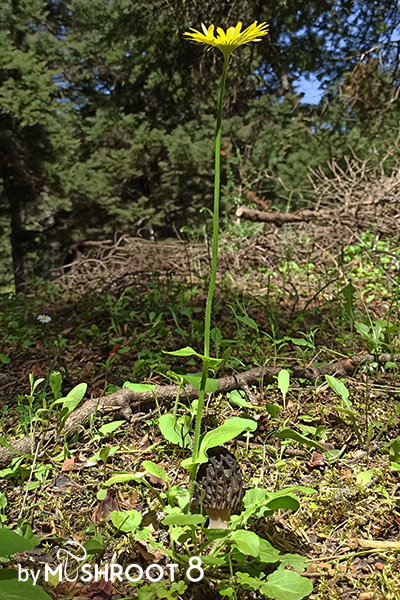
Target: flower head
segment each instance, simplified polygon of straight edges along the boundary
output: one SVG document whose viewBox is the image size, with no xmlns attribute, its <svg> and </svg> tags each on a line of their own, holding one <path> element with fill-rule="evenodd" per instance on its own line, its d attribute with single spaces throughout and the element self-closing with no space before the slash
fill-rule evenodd
<svg viewBox="0 0 400 600">
<path fill-rule="evenodd" d="M 261 41 L 261 36 L 268 34 L 268 23 L 262 23 L 258 25 L 256 21 L 242 32 L 242 23 L 240 22 L 234 27 L 230 27 L 225 31 L 219 27 L 217 29 L 217 36 L 214 35 L 214 25 L 210 25 L 208 29 L 202 24 L 203 33 L 191 28 L 189 32 L 183 33 L 197 42 L 206 44 L 209 48 L 216 47 L 220 49 L 227 59 L 232 51 L 239 46 L 252 41 Z"/>
<path fill-rule="evenodd" d="M 41 314 L 37 316 L 37 320 L 41 322 L 42 323 L 47 323 L 51 322 L 52 318 L 48 315 Z"/>
</svg>

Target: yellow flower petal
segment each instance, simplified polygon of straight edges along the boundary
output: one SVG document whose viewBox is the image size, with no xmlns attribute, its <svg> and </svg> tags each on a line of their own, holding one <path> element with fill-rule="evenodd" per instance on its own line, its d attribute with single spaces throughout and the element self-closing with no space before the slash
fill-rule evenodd
<svg viewBox="0 0 400 600">
<path fill-rule="evenodd" d="M 209 48 L 216 47 L 222 51 L 227 58 L 233 50 L 239 46 L 252 41 L 256 42 L 261 41 L 261 36 L 267 35 L 268 31 L 268 24 L 264 22 L 258 25 L 256 21 L 242 32 L 242 23 L 238 22 L 236 26 L 228 28 L 226 32 L 220 27 L 217 28 L 217 35 L 214 35 L 214 25 L 210 25 L 208 29 L 203 23 L 201 25 L 203 33 L 191 28 L 189 32 L 185 32 L 184 35 L 188 36 L 194 41 L 206 44 Z"/>
</svg>

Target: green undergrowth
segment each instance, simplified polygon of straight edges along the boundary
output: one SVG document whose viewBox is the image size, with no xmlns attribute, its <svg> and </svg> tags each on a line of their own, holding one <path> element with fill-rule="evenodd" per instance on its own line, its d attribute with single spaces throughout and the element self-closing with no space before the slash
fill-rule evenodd
<svg viewBox="0 0 400 600">
<path fill-rule="evenodd" d="M 8 575 L 10 590 L 16 588 L 15 567 L 32 568 L 28 550 L 54 558 L 56 550 L 74 540 L 83 544 L 90 564 L 104 565 L 112 559 L 123 567 L 133 562 L 145 571 L 148 564 L 176 564 L 176 578 L 150 583 L 145 575 L 131 584 L 115 582 L 120 597 L 190 599 L 197 596 L 244 600 L 261 597 L 294 600 L 309 596 L 318 600 L 352 599 L 373 590 L 379 598 L 396 598 L 399 591 L 396 576 L 399 567 L 400 491 L 400 401 L 397 356 L 399 341 L 397 254 L 396 241 L 380 242 L 367 233 L 356 246 L 345 249 L 334 267 L 297 264 L 293 255 L 268 276 L 268 286 L 240 289 L 229 276 L 220 282 L 215 298 L 211 334 L 213 355 L 197 463 L 206 462 L 208 449 L 226 443 L 243 469 L 245 495 L 227 530 L 208 530 L 206 515 L 189 504 L 189 482 L 197 400 L 186 397 L 185 384 L 201 387 L 203 320 L 206 285 L 181 283 L 157 275 L 141 290 L 130 286 L 113 295 L 92 292 L 76 300 L 50 283 L 24 296 L 3 296 L 0 305 L 0 446 L 11 449 L 16 440 L 30 435 L 36 442 L 0 469 L 0 540 L 3 549 L 1 577 Z M 133 417 L 133 427 L 125 415 L 92 411 L 88 425 L 67 436 L 66 424 L 86 398 L 101 398 L 124 387 L 153 398 L 153 409 Z M 218 393 L 218 379 L 256 367 L 277 368 L 266 384 Z M 317 368 L 359 354 L 368 357 L 347 377 L 336 374 L 294 378 L 294 368 Z M 23 593 L 33 598 L 68 598 L 80 595 L 51 579 Z M 159 403 L 156 387 L 174 383 L 179 391 L 172 400 Z M 202 582 L 190 581 L 186 571 L 200 567 L 188 557 L 201 557 Z"/>
</svg>

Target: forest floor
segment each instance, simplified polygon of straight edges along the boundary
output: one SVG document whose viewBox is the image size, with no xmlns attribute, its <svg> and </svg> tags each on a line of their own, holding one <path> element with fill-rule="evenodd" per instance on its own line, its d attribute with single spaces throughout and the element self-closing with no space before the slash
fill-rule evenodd
<svg viewBox="0 0 400 600">
<path fill-rule="evenodd" d="M 310 600 L 398 600 L 400 596 L 400 383 L 397 354 L 400 348 L 398 264 L 400 253 L 397 239 L 373 244 L 368 233 L 361 244 L 347 248 L 335 264 L 297 264 L 295 255 L 281 261 L 275 270 L 249 272 L 239 287 L 235 274 L 220 281 L 215 299 L 212 336 L 214 355 L 227 359 L 218 377 L 256 367 L 276 367 L 293 372 L 294 367 L 314 368 L 356 355 L 367 354 L 375 357 L 341 380 L 348 393 L 348 402 L 324 378 L 291 378 L 288 391 L 274 377 L 267 385 L 244 386 L 243 395 L 213 393 L 207 399 L 203 428 L 210 431 L 234 415 L 255 418 L 258 428 L 226 444 L 241 464 L 245 489 L 264 488 L 272 492 L 291 486 L 299 487 L 297 510 L 282 509 L 252 519 L 246 526 L 282 553 L 299 554 L 307 559 L 301 574 L 314 585 Z M 54 562 L 57 549 L 67 540 L 83 543 L 96 562 L 166 564 L 171 545 L 160 499 L 172 486 L 188 486 L 188 473 L 179 465 L 189 450 L 164 438 L 158 426 L 160 415 L 172 411 L 174 399 L 135 413 L 129 421 L 110 409 L 108 414 L 93 414 L 89 424 L 71 438 L 46 441 L 45 433 L 62 422 L 63 415 L 52 402 L 81 383 L 86 383 L 85 398 L 99 398 L 119 390 L 125 382 L 162 385 L 173 383 L 184 373 L 198 373 L 202 366 L 196 357 L 186 358 L 165 354 L 189 345 L 201 354 L 206 282 L 189 283 L 158 275 L 144 282 L 141 290 L 135 285 L 112 293 L 90 291 L 77 298 L 55 286 L 46 286 L 19 297 L 0 297 L 0 439 L 10 444 L 33 433 L 43 442 L 34 459 L 36 447 L 1 467 L 0 522 L 26 536 L 37 535 L 42 541 L 36 550 L 16 554 L 7 566 L 34 569 Z M 157 595 L 155 586 L 100 583 L 96 584 L 41 582 L 50 597 L 113 600 L 125 598 L 213 598 L 262 599 L 268 596 L 240 588 L 227 565 L 207 567 L 203 583 L 166 588 Z M 141 527 L 150 528 L 153 545 L 122 529 L 116 529 L 108 514 L 113 510 L 134 510 L 142 515 Z M 169 478 L 167 483 L 153 472 L 146 481 L 121 479 L 111 486 L 106 483 L 117 474 L 139 473 L 144 460 L 160 465 Z M 193 415 L 193 406 L 181 397 L 177 415 Z M 222 580 L 230 583 L 224 596 L 216 590 Z M 53 372 L 61 372 L 62 392 L 58 391 L 59 379 Z M 194 553 L 190 539 L 181 544 Z M 383 363 L 378 357 L 383 353 L 391 357 Z M 298 598 L 289 594 L 278 598 Z"/>
</svg>

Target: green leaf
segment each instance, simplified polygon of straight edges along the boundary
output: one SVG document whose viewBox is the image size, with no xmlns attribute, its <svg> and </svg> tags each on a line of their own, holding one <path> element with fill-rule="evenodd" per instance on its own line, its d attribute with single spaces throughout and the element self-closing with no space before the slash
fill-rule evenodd
<svg viewBox="0 0 400 600">
<path fill-rule="evenodd" d="M 190 427 L 190 418 L 188 415 L 176 418 L 171 414 L 164 414 L 159 419 L 159 426 L 162 434 L 166 440 L 183 448 L 188 448 L 190 445 L 190 440 L 188 434 Z"/>
<path fill-rule="evenodd" d="M 103 553 L 105 548 L 103 544 L 99 541 L 94 539 L 88 539 L 83 545 L 85 549 L 88 554 L 99 554 Z"/>
<path fill-rule="evenodd" d="M 11 358 L 6 354 L 2 353 L 0 353 L 0 363 L 5 364 L 9 364 L 11 362 Z"/>
<path fill-rule="evenodd" d="M 300 600 L 311 593 L 313 589 L 313 586 L 310 580 L 300 576 L 299 574 L 294 571 L 279 567 L 279 568 L 267 577 L 267 581 L 260 586 L 260 592 L 272 599 L 277 600 Z"/>
<path fill-rule="evenodd" d="M 278 386 L 283 396 L 284 400 L 285 401 L 287 393 L 289 389 L 290 383 L 290 375 L 289 371 L 285 369 L 281 369 L 279 373 L 277 378 L 278 380 Z"/>
<path fill-rule="evenodd" d="M 11 556 L 16 553 L 35 548 L 37 544 L 37 538 L 28 539 L 5 527 L 0 527 L 0 551 L 2 556 Z"/>
<path fill-rule="evenodd" d="M 269 510 L 275 511 L 280 509 L 291 510 L 298 510 L 300 506 L 300 503 L 297 497 L 293 495 L 286 494 L 282 496 L 274 497 L 267 499 L 266 506 Z"/>
<path fill-rule="evenodd" d="M 164 353 L 169 354 L 175 356 L 192 356 L 194 355 L 199 356 L 199 355 L 193 348 L 189 347 L 185 347 L 176 351 L 166 352 Z"/>
<path fill-rule="evenodd" d="M 174 486 L 166 492 L 168 502 L 175 503 L 183 510 L 189 503 L 191 499 L 190 498 L 189 491 L 186 487 L 182 486 Z"/>
<path fill-rule="evenodd" d="M 23 454 L 15 448 L 10 444 L 7 441 L 1 434 L 0 437 L 0 446 L 5 447 L 12 451 L 21 455 Z"/>
<path fill-rule="evenodd" d="M 153 384 L 137 384 L 127 381 L 123 383 L 123 388 L 127 388 L 139 393 L 145 393 L 143 392 L 153 391 L 157 386 Z"/>
<path fill-rule="evenodd" d="M 39 585 L 33 585 L 33 581 L 29 578 L 26 582 L 18 580 L 18 571 L 14 569 L 0 569 L 0 600 L 51 600 L 51 598 Z"/>
<path fill-rule="evenodd" d="M 210 357 L 206 357 L 200 354 L 190 347 L 186 347 L 176 351 L 169 352 L 163 351 L 167 354 L 178 356 L 196 356 L 202 360 L 207 361 L 208 365 L 212 368 L 220 365 L 224 360 Z"/>
<path fill-rule="evenodd" d="M 237 530 L 228 536 L 227 541 L 233 542 L 240 552 L 247 556 L 252 556 L 257 558 L 261 561 L 267 563 L 273 563 L 279 561 L 279 551 L 274 548 L 268 541 L 261 538 L 253 532 L 245 530 Z"/>
<path fill-rule="evenodd" d="M 62 408 L 67 408 L 67 415 L 71 414 L 81 401 L 86 393 L 87 385 L 86 383 L 81 383 L 76 386 L 70 391 L 66 397 L 58 399 L 53 402 L 53 405 L 58 404 L 62 404 Z"/>
<path fill-rule="evenodd" d="M 139 528 L 142 518 L 141 513 L 135 510 L 131 510 L 129 511 L 114 511 L 110 513 L 110 518 L 117 529 L 126 532 L 132 532 Z"/>
<path fill-rule="evenodd" d="M 272 418 L 276 417 L 279 413 L 280 411 L 280 407 L 278 404 L 274 403 L 267 403 L 266 405 L 266 409 L 268 413 Z"/>
<path fill-rule="evenodd" d="M 253 506 L 260 506 L 266 502 L 266 498 L 270 495 L 267 489 L 261 488 L 249 488 L 245 493 L 243 500 L 243 502 L 245 509 L 249 508 Z"/>
<path fill-rule="evenodd" d="M 232 404 L 236 405 L 240 407 L 246 407 L 253 408 L 253 405 L 245 399 L 246 396 L 244 391 L 242 390 L 233 390 L 227 394 L 228 401 Z"/>
<path fill-rule="evenodd" d="M 198 459 L 194 462 L 192 457 L 183 460 L 181 464 L 185 469 L 189 468 L 194 464 L 200 464 L 208 461 L 207 450 L 213 447 L 221 445 L 233 439 L 245 431 L 254 431 L 258 425 L 255 420 L 247 418 L 235 417 L 231 417 L 222 425 L 213 430 L 206 433 L 201 441 L 199 455 Z"/>
<path fill-rule="evenodd" d="M 99 457 L 101 461 L 105 464 L 106 463 L 110 453 L 111 448 L 109 447 L 103 447 L 99 452 Z"/>
<path fill-rule="evenodd" d="M 259 330 L 257 323 L 251 318 L 247 315 L 244 316 L 236 315 L 236 317 L 239 321 L 248 326 L 252 328 L 258 332 Z"/>
<path fill-rule="evenodd" d="M 348 402 L 349 396 L 349 392 L 345 385 L 339 380 L 334 377 L 335 376 L 326 375 L 325 377 L 327 382 L 332 389 L 339 395 L 346 404 L 350 405 L 352 404 Z"/>
<path fill-rule="evenodd" d="M 186 514 L 178 507 L 174 507 L 170 510 L 168 506 L 168 512 L 167 516 L 163 519 L 162 524 L 167 525 L 174 525 L 183 526 L 187 525 L 192 526 L 203 525 L 206 521 L 206 517 L 202 515 L 198 514 Z"/>
<path fill-rule="evenodd" d="M 365 485 L 371 481 L 374 475 L 374 471 L 372 470 L 365 470 L 367 471 L 362 471 L 357 474 L 356 477 L 356 482 L 361 485 Z"/>
<path fill-rule="evenodd" d="M 121 473 L 113 476 L 106 481 L 104 485 L 108 487 L 117 483 L 125 483 L 133 480 L 137 481 L 141 481 L 145 475 L 145 472 L 141 473 Z"/>
<path fill-rule="evenodd" d="M 277 432 L 274 436 L 280 439 L 291 439 L 300 443 L 302 443 L 314 448 L 324 451 L 326 450 L 321 444 L 304 436 L 293 430 L 289 428 L 284 428 Z"/>
<path fill-rule="evenodd" d="M 103 425 L 99 430 L 99 432 L 103 435 L 109 434 L 110 433 L 114 431 L 119 427 L 127 421 L 124 420 L 119 420 L 121 421 L 116 421 Z"/>
<path fill-rule="evenodd" d="M 370 327 L 363 323 L 359 322 L 355 322 L 354 324 L 356 329 L 359 334 L 368 338 L 370 338 L 371 337 L 370 332 Z"/>
<path fill-rule="evenodd" d="M 354 321 L 355 314 L 354 303 L 354 297 L 357 291 L 357 290 L 351 282 L 341 290 L 345 298 L 345 311 L 350 320 Z"/>
<path fill-rule="evenodd" d="M 60 372 L 56 371 L 52 371 L 50 375 L 49 381 L 51 389 L 56 400 L 58 399 L 61 391 L 62 383 L 62 376 Z"/>
<path fill-rule="evenodd" d="M 142 466 L 147 470 L 145 471 L 161 479 L 167 483 L 168 483 L 168 478 L 169 480 L 167 473 L 157 464 L 151 461 L 143 461 Z"/>
<path fill-rule="evenodd" d="M 200 392 L 202 375 L 192 374 L 186 374 L 182 376 L 186 382 L 192 385 Z M 213 393 L 217 391 L 219 386 L 219 379 L 213 379 L 207 378 L 206 382 L 205 393 Z"/>
<path fill-rule="evenodd" d="M 305 570 L 308 560 L 306 557 L 296 554 L 285 554 L 280 556 L 280 567 L 284 567 L 288 566 L 292 567 L 295 571 L 300 572 Z"/>
<path fill-rule="evenodd" d="M 252 577 L 247 573 L 238 571 L 236 574 L 241 586 L 242 587 L 246 590 L 250 589 L 253 590 L 257 590 L 259 587 L 263 582 L 264 581 L 258 578 Z"/>
</svg>

